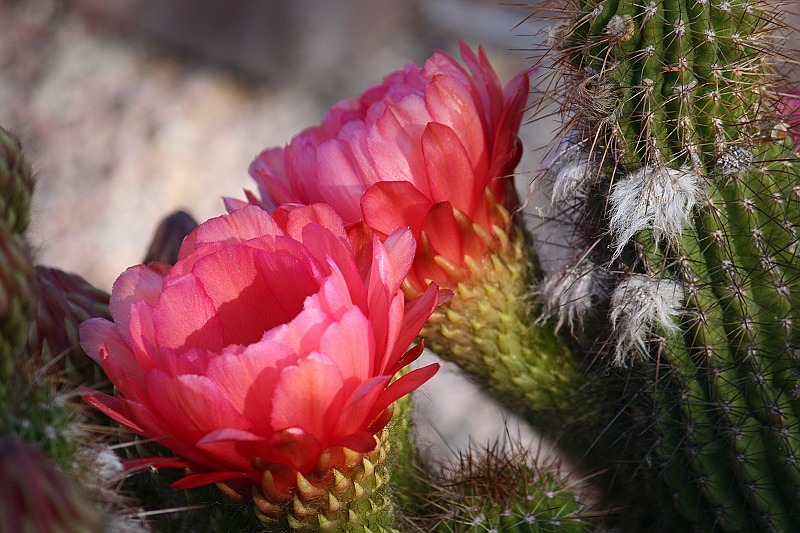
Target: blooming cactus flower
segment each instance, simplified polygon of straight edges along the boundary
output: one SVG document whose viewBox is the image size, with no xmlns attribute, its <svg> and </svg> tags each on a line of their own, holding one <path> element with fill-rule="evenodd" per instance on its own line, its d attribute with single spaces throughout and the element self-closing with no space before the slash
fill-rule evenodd
<svg viewBox="0 0 800 533">
<path fill-rule="evenodd" d="M 348 224 L 361 220 L 385 236 L 400 228 L 409 227 L 420 244 L 406 288 L 411 295 L 424 292 L 427 279 L 451 287 L 466 277 L 465 256 L 478 258 L 497 244 L 496 226 L 507 232 L 511 219 L 501 206 L 514 201 L 511 175 L 522 154 L 517 136 L 528 92 L 528 75 L 520 73 L 503 88 L 482 49 L 476 54 L 462 43 L 461 54 L 468 69 L 446 53 L 436 52 L 421 68 L 412 64 L 393 74 L 358 98 L 341 101 L 332 108 L 320 125 L 301 132 L 284 148 L 267 149 L 251 164 L 250 171 L 259 186 L 260 200 L 248 192 L 249 200 L 271 211 L 283 203 L 329 202 Z M 229 209 L 240 205 L 235 200 L 228 200 Z"/>
<path fill-rule="evenodd" d="M 174 267 L 159 263 L 131 267 L 113 285 L 110 306 L 113 321 L 92 318 L 81 325 L 81 343 L 87 353 L 100 363 L 118 390 L 117 397 L 87 390 L 85 400 L 118 422 L 172 450 L 179 457 L 156 466 L 185 467 L 191 472 L 174 486 L 188 488 L 215 482 L 231 482 L 247 495 L 267 478 L 269 487 L 292 485 L 297 474 L 307 475 L 316 468 L 344 468 L 335 461 L 351 452 L 370 452 L 376 448 L 376 434 L 389 422 L 391 403 L 419 386 L 436 372 L 437 364 L 417 369 L 392 382 L 398 371 L 422 353 L 421 345 L 408 349 L 438 302 L 438 288 L 432 284 L 420 298 L 408 303 L 400 287 L 414 255 L 415 243 L 409 230 L 398 230 L 382 242 L 377 237 L 350 239 L 340 218 L 326 205 L 281 209 L 271 216 L 258 207 L 248 207 L 203 223 L 185 239 Z"/>
</svg>

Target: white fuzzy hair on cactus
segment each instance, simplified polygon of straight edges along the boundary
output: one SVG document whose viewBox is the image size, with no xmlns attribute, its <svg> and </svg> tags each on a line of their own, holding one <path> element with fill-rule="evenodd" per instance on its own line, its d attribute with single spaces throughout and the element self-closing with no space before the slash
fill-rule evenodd
<svg viewBox="0 0 800 533">
<path fill-rule="evenodd" d="M 651 229 L 656 240 L 671 239 L 680 235 L 682 228 L 686 224 L 702 190 L 699 185 L 699 176 L 692 170 L 645 166 L 627 175 L 614 185 L 610 196 L 611 210 L 610 230 L 615 242 L 615 251 L 612 259 L 616 259 L 633 236 L 642 230 Z"/>
<path fill-rule="evenodd" d="M 541 287 L 541 295 L 543 303 L 543 318 L 557 317 L 556 332 L 566 323 L 572 333 L 576 323 L 580 323 L 593 307 L 599 298 L 607 297 L 603 279 L 605 270 L 587 260 L 583 260 L 568 266 L 560 273 L 550 276 Z"/>
<path fill-rule="evenodd" d="M 665 278 L 660 278 L 639 274 L 632 274 L 618 284 L 611 297 L 611 319 L 616 338 L 614 364 L 622 367 L 627 366 L 628 361 L 637 355 L 644 357 L 648 356 L 647 343 L 656 329 L 660 329 L 665 334 L 674 333 L 680 330 L 675 320 L 680 314 L 684 298 L 683 286 L 677 281 Z"/>
</svg>

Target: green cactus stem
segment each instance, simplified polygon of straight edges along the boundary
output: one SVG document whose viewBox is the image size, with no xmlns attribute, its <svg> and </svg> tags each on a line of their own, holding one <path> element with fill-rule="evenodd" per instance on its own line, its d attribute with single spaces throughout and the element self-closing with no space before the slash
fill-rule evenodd
<svg viewBox="0 0 800 533">
<path fill-rule="evenodd" d="M 29 165 L 23 154 L 19 140 L 4 128 L 0 127 L 0 219 L 10 232 L 19 235 L 24 233 L 30 223 L 30 207 L 34 184 L 33 174 Z"/>
<path fill-rule="evenodd" d="M 29 221 L 30 197 L 33 185 L 32 171 L 24 158 L 18 140 L 5 130 L 0 127 L 0 411 L 0 432 L 9 431 L 9 414 L 16 399 L 10 397 L 16 369 L 24 349 L 29 326 L 34 315 L 36 303 L 32 262 L 28 246 L 23 235 Z"/>
<path fill-rule="evenodd" d="M 800 427 L 797 406 L 800 373 L 797 238 L 800 203 L 797 159 L 775 96 L 778 6 L 762 1 L 596 1 L 560 2 L 573 16 L 551 32 L 559 72 L 577 85 L 564 95 L 565 140 L 548 172 L 554 192 L 567 192 L 573 212 L 565 219 L 575 227 L 575 246 L 609 277 L 605 289 L 610 336 L 582 339 L 591 346 L 605 345 L 610 364 L 628 369 L 611 373 L 644 384 L 644 390 L 630 390 L 615 421 L 608 421 L 606 437 L 639 430 L 642 437 L 630 450 L 640 463 L 633 473 L 646 489 L 626 496 L 652 528 L 739 531 L 793 531 L 800 528 Z M 555 277 L 586 268 L 576 260 Z M 662 510 L 654 521 L 653 508 Z"/>
<path fill-rule="evenodd" d="M 454 288 L 455 295 L 451 302 L 437 309 L 428 321 L 421 334 L 429 348 L 446 359 L 455 362 L 504 405 L 539 427 L 553 427 L 552 423 L 557 417 L 582 415 L 572 409 L 575 392 L 585 383 L 581 371 L 577 368 L 569 347 L 549 328 L 536 324 L 536 305 L 529 288 L 537 271 L 526 249 L 529 244 L 519 229 L 512 226 L 510 237 L 497 228 L 495 235 L 503 244 L 497 251 L 481 258 L 466 257 L 465 262 L 471 274 Z"/>
</svg>

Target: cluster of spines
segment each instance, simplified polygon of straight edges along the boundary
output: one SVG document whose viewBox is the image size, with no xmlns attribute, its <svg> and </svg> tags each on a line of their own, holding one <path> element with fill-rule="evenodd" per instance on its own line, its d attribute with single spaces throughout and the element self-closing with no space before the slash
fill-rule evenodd
<svg viewBox="0 0 800 533">
<path fill-rule="evenodd" d="M 435 489 L 426 494 L 426 501 L 413 521 L 418 531 L 434 531 L 438 533 L 497 533 L 580 532 L 592 530 L 593 519 L 577 482 L 562 473 L 558 464 L 545 458 L 535 457 L 518 445 L 508 447 L 497 441 L 493 446 L 482 449 L 473 445 L 461 455 L 458 463 L 448 466 L 440 474 L 426 474 L 434 477 L 427 482 Z"/>
<path fill-rule="evenodd" d="M 605 276 L 609 323 L 613 326 L 612 359 L 619 365 L 631 365 L 647 386 L 651 415 L 644 423 L 650 436 L 644 457 L 668 488 L 677 516 L 663 518 L 673 525 L 683 520 L 702 529 L 793 529 L 798 525 L 800 478 L 797 459 L 800 430 L 797 405 L 798 235 L 797 160 L 787 133 L 787 121 L 776 111 L 772 57 L 776 7 L 760 1 L 594 1 L 571 2 L 575 15 L 551 33 L 563 74 L 577 80 L 579 89 L 563 99 L 568 135 L 587 161 L 582 172 L 564 160 L 554 162 L 549 171 L 554 191 L 571 190 L 578 214 L 569 215 L 578 242 L 587 246 L 599 236 L 601 245 L 579 254 L 613 275 Z M 598 272 L 578 264 L 566 264 L 562 275 L 549 280 L 553 288 L 571 272 Z M 586 311 L 567 306 L 560 316 L 568 322 Z M 548 302 L 553 310 L 564 303 L 551 295 Z"/>
</svg>

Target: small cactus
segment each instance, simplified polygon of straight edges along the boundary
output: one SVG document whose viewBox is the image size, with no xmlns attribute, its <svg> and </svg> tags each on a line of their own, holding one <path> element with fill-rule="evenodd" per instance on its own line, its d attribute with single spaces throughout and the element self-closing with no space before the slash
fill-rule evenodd
<svg viewBox="0 0 800 533">
<path fill-rule="evenodd" d="M 484 449 L 473 445 L 461 455 L 458 464 L 446 466 L 442 474 L 427 474 L 434 478 L 427 482 L 433 488 L 427 495 L 427 502 L 413 522 L 418 531 L 433 531 L 439 533 L 473 533 L 494 532 L 517 533 L 562 532 L 578 533 L 592 530 L 591 512 L 578 482 L 561 473 L 559 464 L 533 455 L 517 443 L 509 447 L 499 441 Z"/>
</svg>

